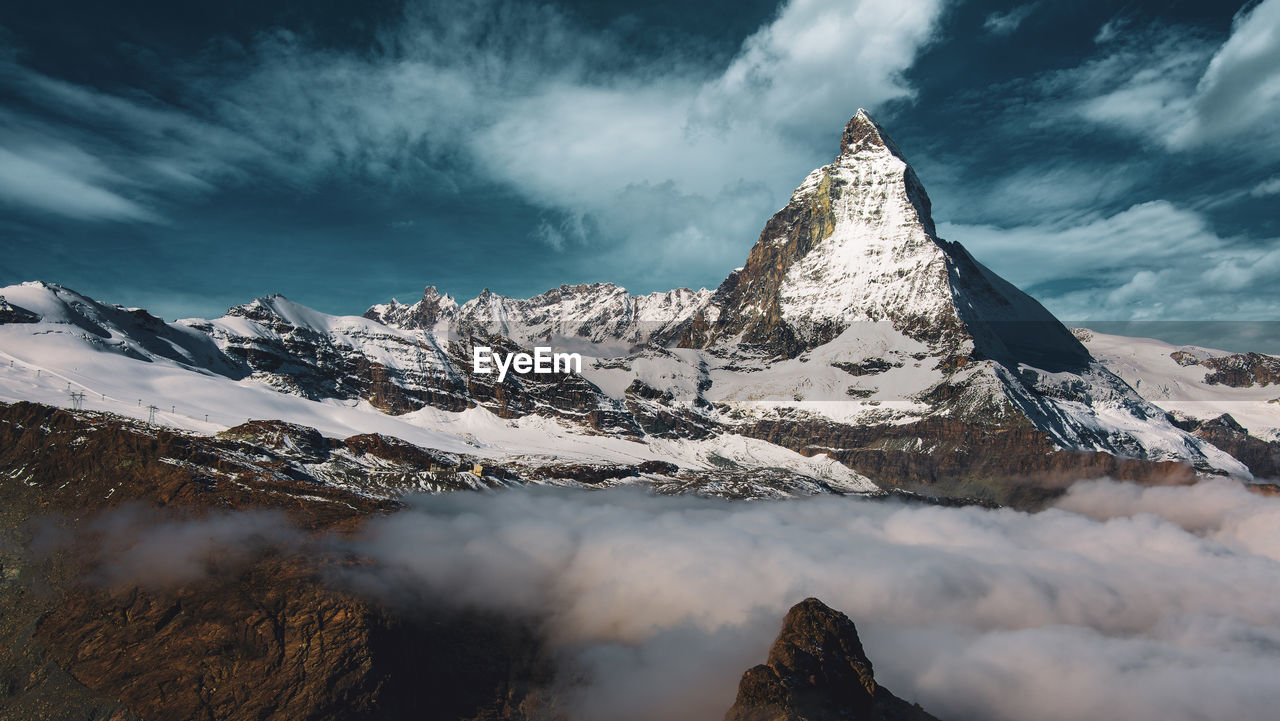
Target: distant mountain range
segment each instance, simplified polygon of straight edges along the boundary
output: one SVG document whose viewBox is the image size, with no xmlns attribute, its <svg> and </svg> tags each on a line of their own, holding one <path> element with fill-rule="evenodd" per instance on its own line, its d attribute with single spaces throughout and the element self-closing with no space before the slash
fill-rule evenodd
<svg viewBox="0 0 1280 721">
<path fill-rule="evenodd" d="M 526 300 L 485 293 L 462 304 L 430 287 L 415 304 L 376 304 L 361 317 L 326 315 L 274 295 L 232 308 L 220 319 L 164 322 L 143 310 L 107 305 L 55 284 L 29 283 L 0 289 L 0 396 L 142 420 L 208 437 L 215 455 L 230 436 L 256 438 L 297 473 L 383 499 L 414 489 L 521 483 L 649 484 L 658 490 L 738 497 L 901 491 L 932 497 L 1035 505 L 1073 478 L 1101 476 L 1147 480 L 1215 473 L 1250 480 L 1280 476 L 1280 357 L 1237 354 L 1068 330 L 1039 303 L 977 262 L 964 248 L 937 236 L 926 191 L 899 148 L 870 116 L 861 110 L 845 128 L 836 160 L 811 172 L 767 225 L 744 263 L 714 291 L 681 289 L 637 297 L 612 284 L 563 286 Z M 472 373 L 472 349 L 478 344 L 511 351 L 542 344 L 583 354 L 582 374 L 496 376 Z M 371 481 L 361 453 L 335 453 L 365 436 L 419 449 L 394 462 L 396 481 Z M 441 484 L 439 467 L 480 464 L 479 474 Z"/>
</svg>

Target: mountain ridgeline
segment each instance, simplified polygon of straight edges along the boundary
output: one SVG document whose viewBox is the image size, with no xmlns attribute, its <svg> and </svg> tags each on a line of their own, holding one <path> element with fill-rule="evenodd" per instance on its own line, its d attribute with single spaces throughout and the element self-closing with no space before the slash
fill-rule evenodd
<svg viewBox="0 0 1280 721">
<path fill-rule="evenodd" d="M 143 311 L 106 305 L 59 286 L 37 283 L 5 288 L 0 321 L 8 345 L 49 343 L 50 333 L 69 336 L 82 346 L 324 403 L 362 401 L 378 412 L 430 425 L 426 408 L 456 414 L 478 409 L 520 427 L 531 418 L 545 418 L 585 440 L 547 443 L 542 477 L 561 477 L 550 467 L 580 465 L 585 457 L 568 449 L 622 438 L 645 446 L 647 458 L 693 474 L 726 467 L 705 450 L 698 468 L 671 454 L 671 441 L 710 444 L 728 438 L 754 439 L 791 454 L 786 458 L 830 458 L 868 488 L 1032 505 L 1055 493 L 1067 478 L 1106 476 L 1143 480 L 1198 473 L 1249 477 L 1273 464 L 1276 439 L 1252 437 L 1247 459 L 1229 453 L 1244 442 L 1219 443 L 1146 399 L 1099 360 L 1043 306 L 981 264 L 959 244 L 938 238 L 927 191 L 899 148 L 868 114 L 860 110 L 844 129 L 835 161 L 812 171 L 765 227 L 745 262 L 713 291 L 680 289 L 637 296 L 609 283 L 559 287 L 528 299 L 512 299 L 487 291 L 463 304 L 429 286 L 418 302 L 374 305 L 362 317 L 325 315 L 275 295 L 232 308 L 223 318 L 164 323 Z M 476 374 L 471 350 L 479 344 L 508 352 L 545 344 L 585 356 L 582 374 Z M 736 464 L 742 473 L 800 466 L 774 460 L 756 466 Z M 710 485 L 680 482 L 676 486 L 703 493 Z M 671 481 L 672 474 L 649 473 L 650 482 Z M 494 441 L 489 456 L 503 457 L 501 442 Z"/>
</svg>

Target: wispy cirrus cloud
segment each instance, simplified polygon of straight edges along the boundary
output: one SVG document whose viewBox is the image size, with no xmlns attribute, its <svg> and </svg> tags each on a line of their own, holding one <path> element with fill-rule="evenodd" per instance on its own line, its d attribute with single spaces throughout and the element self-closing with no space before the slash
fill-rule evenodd
<svg viewBox="0 0 1280 721">
<path fill-rule="evenodd" d="M 123 180 L 99 159 L 75 146 L 57 142 L 37 142 L 0 147 L 0 200 L 11 205 L 26 207 L 86 220 L 157 222 L 159 218 L 150 210 L 110 188 Z"/>
<path fill-rule="evenodd" d="M 1197 84 L 1192 100 L 1188 120 L 1168 140 L 1177 148 L 1227 140 L 1253 139 L 1264 143 L 1273 151 L 1280 151 L 1280 125 L 1276 121 L 1280 111 L 1280 0 L 1265 0 L 1236 14 L 1230 38 L 1217 51 Z"/>
<path fill-rule="evenodd" d="M 1094 215 L 1041 224 L 1006 227 L 942 223 L 939 232 L 966 245 L 979 260 L 1036 296 L 1059 317 L 1076 320 L 1271 320 L 1280 304 L 1280 291 L 1268 280 L 1280 274 L 1280 238 L 1264 240 L 1226 236 L 1216 232 L 1204 214 L 1163 201 L 1151 201 L 1108 215 Z"/>
<path fill-rule="evenodd" d="M 1280 0 L 1267 0 L 1242 8 L 1234 18 L 1228 39 L 1217 42 L 1181 27 L 1136 28 L 1131 22 L 1111 21 L 1099 31 L 1098 42 L 1108 46 L 1108 53 L 1060 76 L 1059 81 L 1079 84 L 1076 95 L 1081 115 L 1090 120 L 1120 128 L 1153 141 L 1175 152 L 1228 143 L 1246 146 L 1273 159 L 1280 153 L 1280 127 L 1273 121 L 1280 113 L 1280 6 Z"/>
<path fill-rule="evenodd" d="M 1038 1 L 1013 7 L 1005 12 L 994 12 L 988 15 L 984 21 L 983 26 L 986 31 L 994 35 L 1001 36 L 1011 35 L 1021 26 L 1024 21 L 1034 13 L 1038 6 Z"/>
<path fill-rule="evenodd" d="M 275 164 L 270 153 L 235 131 L 150 96 L 127 97 L 61 81 L 25 67 L 12 57 L 0 59 L 0 86 L 22 100 L 22 104 L 0 111 L 0 151 L 7 161 L 0 165 L 0 196 L 12 207 L 80 220 L 165 223 L 164 205 L 170 200 L 213 192 L 218 184 L 246 177 L 258 166 Z"/>
<path fill-rule="evenodd" d="M 1280 175 L 1261 182 L 1251 189 L 1250 194 L 1255 197 L 1263 197 L 1280 194 Z"/>
</svg>

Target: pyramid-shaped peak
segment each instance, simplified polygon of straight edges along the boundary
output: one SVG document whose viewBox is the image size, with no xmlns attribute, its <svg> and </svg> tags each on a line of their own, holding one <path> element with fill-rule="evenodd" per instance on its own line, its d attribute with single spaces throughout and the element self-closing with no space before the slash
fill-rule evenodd
<svg viewBox="0 0 1280 721">
<path fill-rule="evenodd" d="M 850 120 L 845 127 L 841 140 L 840 153 L 841 157 L 865 151 L 887 150 L 898 157 L 902 157 L 902 153 L 883 128 L 865 109 L 859 108 L 855 115 Z"/>
</svg>

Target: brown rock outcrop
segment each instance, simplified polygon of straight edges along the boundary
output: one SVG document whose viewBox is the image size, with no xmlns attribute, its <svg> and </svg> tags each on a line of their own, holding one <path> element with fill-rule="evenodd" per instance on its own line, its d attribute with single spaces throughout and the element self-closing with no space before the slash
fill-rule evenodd
<svg viewBox="0 0 1280 721">
<path fill-rule="evenodd" d="M 876 682 L 872 662 L 867 658 L 853 622 L 844 614 L 830 608 L 815 598 L 809 598 L 791 608 L 771 649 L 766 663 L 747 670 L 740 683 L 737 698 L 725 717 L 725 721 L 937 721 L 919 707 L 898 698 Z"/>
</svg>

